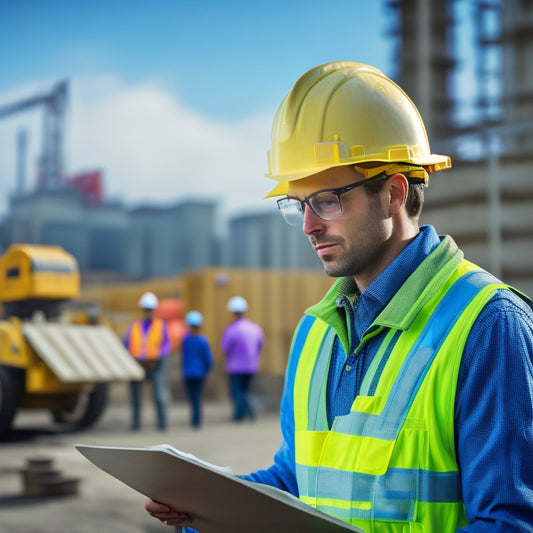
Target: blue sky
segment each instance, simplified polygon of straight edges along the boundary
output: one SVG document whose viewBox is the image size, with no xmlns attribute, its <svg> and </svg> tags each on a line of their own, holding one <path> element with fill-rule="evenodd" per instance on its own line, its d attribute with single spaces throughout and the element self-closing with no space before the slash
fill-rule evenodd
<svg viewBox="0 0 533 533">
<path fill-rule="evenodd" d="M 276 106 L 296 76 L 317 64 L 333 60 L 348 59 L 371 63 L 387 71 L 391 59 L 389 51 L 393 40 L 386 38 L 388 24 L 382 0 L 337 0 L 332 3 L 314 0 L 225 1 L 221 0 L 94 0 L 90 2 L 75 0 L 0 0 L 0 64 L 1 68 L 0 89 L 14 89 L 33 80 L 116 73 L 129 85 L 152 79 L 179 93 L 186 105 L 214 116 L 238 118 L 257 110 L 269 110 Z"/>
<path fill-rule="evenodd" d="M 261 198 L 272 186 L 262 175 L 267 171 L 266 152 L 270 146 L 270 126 L 277 106 L 299 76 L 311 67 L 333 60 L 353 60 L 372 64 L 390 75 L 393 39 L 387 35 L 392 21 L 381 0 L 338 0 L 331 2 L 312 0 L 263 1 L 179 0 L 0 0 L 0 106 L 49 90 L 59 79 L 69 79 L 69 103 L 65 152 L 66 174 L 96 168 L 103 169 L 107 197 L 133 204 L 144 202 L 169 202 L 177 198 L 209 196 L 219 199 L 223 210 L 240 212 L 268 206 Z M 27 187 L 33 187 L 40 150 L 42 110 L 38 108 L 0 121 L 0 215 L 6 211 L 6 197 L 15 190 L 16 134 L 22 128 L 28 130 Z"/>
</svg>

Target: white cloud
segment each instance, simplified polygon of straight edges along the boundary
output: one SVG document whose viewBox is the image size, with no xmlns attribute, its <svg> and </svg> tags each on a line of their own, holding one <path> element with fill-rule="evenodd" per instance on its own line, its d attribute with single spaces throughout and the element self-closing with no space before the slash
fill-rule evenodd
<svg viewBox="0 0 533 533">
<path fill-rule="evenodd" d="M 260 114 L 237 121 L 214 120 L 184 106 L 178 96 L 169 92 L 156 83 L 128 86 L 115 76 L 75 80 L 71 85 L 65 149 L 67 174 L 98 168 L 103 169 L 106 197 L 123 200 L 127 204 L 146 202 L 161 202 L 168 204 L 184 197 L 206 197 L 219 199 L 222 211 L 231 214 L 237 211 L 268 208 L 268 202 L 260 200 L 274 183 L 262 177 L 267 168 L 266 152 L 270 144 L 270 130 L 273 114 Z M 15 139 L 17 129 L 24 125 L 30 132 L 28 175 L 27 183 L 34 183 L 36 157 L 40 150 L 41 138 L 39 113 L 32 112 L 0 122 L 0 184 L 2 198 L 15 189 Z M 0 101 L 8 102 L 4 94 Z M 0 212 L 6 209 L 0 202 Z M 16 100 L 15 95 L 10 95 L 11 101 Z"/>
</svg>

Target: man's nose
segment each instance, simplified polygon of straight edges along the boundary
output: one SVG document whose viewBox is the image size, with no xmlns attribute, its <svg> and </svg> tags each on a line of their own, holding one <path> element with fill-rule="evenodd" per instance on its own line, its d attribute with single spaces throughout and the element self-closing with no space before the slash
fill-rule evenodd
<svg viewBox="0 0 533 533">
<path fill-rule="evenodd" d="M 312 209 L 306 204 L 303 216 L 303 227 L 302 227 L 304 234 L 309 235 L 320 233 L 324 232 L 324 221 L 314 213 Z"/>
</svg>

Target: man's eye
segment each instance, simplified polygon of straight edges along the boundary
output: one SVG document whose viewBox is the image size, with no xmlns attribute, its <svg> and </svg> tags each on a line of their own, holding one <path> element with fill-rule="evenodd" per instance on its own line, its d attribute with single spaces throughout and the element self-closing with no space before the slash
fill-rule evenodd
<svg viewBox="0 0 533 533">
<path fill-rule="evenodd" d="M 330 209 L 337 206 L 338 202 L 336 196 L 332 195 L 327 195 L 325 196 L 320 196 L 315 198 L 314 201 L 315 204 L 318 209 Z"/>
</svg>

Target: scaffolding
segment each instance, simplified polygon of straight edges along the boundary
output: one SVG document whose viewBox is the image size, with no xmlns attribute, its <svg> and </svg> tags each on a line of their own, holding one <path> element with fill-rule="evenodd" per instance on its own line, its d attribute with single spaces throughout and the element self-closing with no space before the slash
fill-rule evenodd
<svg viewBox="0 0 533 533">
<path fill-rule="evenodd" d="M 392 0 L 385 3 L 392 15 L 393 21 L 391 32 L 395 37 L 397 43 L 394 60 L 396 69 L 392 76 L 407 93 L 420 111 L 430 138 L 442 138 L 449 136 L 452 126 L 453 96 L 449 90 L 450 78 L 456 65 L 453 49 L 453 40 L 454 18 L 450 3 L 446 0 L 412 0 L 408 1 Z"/>
<path fill-rule="evenodd" d="M 387 3 L 395 15 L 397 42 L 396 63 L 400 70 L 397 76 L 398 81 L 419 107 L 427 128 L 433 152 L 451 155 L 454 168 L 431 179 L 422 221 L 435 225 L 440 233 L 451 233 L 469 258 L 509 283 L 531 294 L 533 289 L 533 184 L 530 171 L 533 160 L 533 74 L 529 66 L 533 60 L 533 2 L 529 0 L 504 1 L 500 0 L 397 0 Z M 469 122 L 451 118 L 457 110 L 462 96 L 453 82 L 459 65 L 466 63 L 471 59 L 473 83 L 467 88 L 473 107 Z M 449 44 L 458 42 L 458 32 L 469 30 L 472 45 L 453 48 Z M 469 20 L 456 21 L 457 12 L 468 12 Z"/>
</svg>

